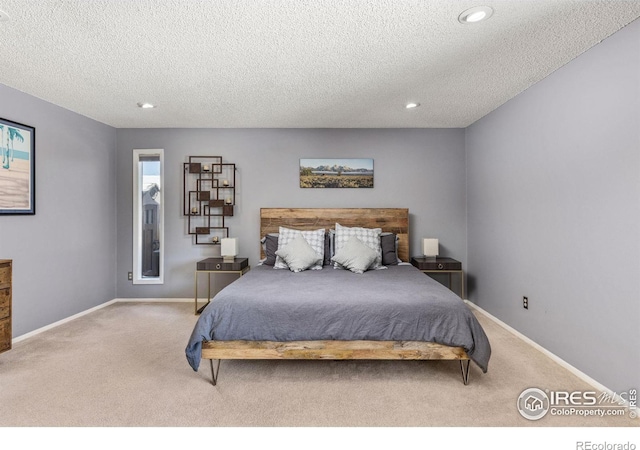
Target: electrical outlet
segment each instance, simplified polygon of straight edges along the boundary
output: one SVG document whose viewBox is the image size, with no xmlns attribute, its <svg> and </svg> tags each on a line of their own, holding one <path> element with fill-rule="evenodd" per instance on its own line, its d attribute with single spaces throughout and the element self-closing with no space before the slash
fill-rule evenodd
<svg viewBox="0 0 640 450">
<path fill-rule="evenodd" d="M 133 275 L 132 272 L 128 272 L 128 280 L 132 281 L 131 280 L 133 279 Z"/>
<path fill-rule="evenodd" d="M 524 296 L 523 297 L 523 307 L 524 309 L 528 309 L 529 303 L 528 297 Z"/>
</svg>

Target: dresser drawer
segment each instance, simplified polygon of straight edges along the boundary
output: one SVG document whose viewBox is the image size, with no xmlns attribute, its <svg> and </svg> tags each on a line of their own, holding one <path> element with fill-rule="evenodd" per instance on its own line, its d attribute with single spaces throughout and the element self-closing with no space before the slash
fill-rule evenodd
<svg viewBox="0 0 640 450">
<path fill-rule="evenodd" d="M 11 286 L 11 265 L 8 263 L 0 263 L 0 289 Z"/>
<path fill-rule="evenodd" d="M 7 289 L 0 289 L 0 319 L 4 319 L 10 317 L 11 313 L 11 291 L 8 287 Z"/>
<path fill-rule="evenodd" d="M 11 321 L 8 317 L 7 319 L 0 319 L 0 352 L 2 352 L 11 349 L 12 334 L 11 329 Z"/>
</svg>

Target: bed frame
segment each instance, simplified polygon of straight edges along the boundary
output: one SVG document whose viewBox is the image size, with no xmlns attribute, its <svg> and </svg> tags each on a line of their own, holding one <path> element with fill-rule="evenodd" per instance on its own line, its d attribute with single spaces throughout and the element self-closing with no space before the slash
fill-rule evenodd
<svg viewBox="0 0 640 450">
<path fill-rule="evenodd" d="M 289 341 L 285 342 L 263 341 L 203 341 L 201 355 L 203 359 L 209 359 L 213 386 L 217 384 L 221 359 L 284 359 L 367 360 L 459 360 L 464 385 L 468 385 L 470 360 L 463 347 L 453 347 L 431 342 L 411 341 Z M 334 228 L 336 222 L 344 226 L 357 226 L 369 228 L 380 228 L 385 232 L 392 232 L 398 235 L 398 256 L 402 261 L 409 262 L 409 236 L 408 232 L 409 216 L 408 209 L 397 208 L 262 208 L 260 216 L 260 237 L 270 233 L 277 233 L 280 226 L 304 230 L 311 230 L 321 228 L 329 229 Z M 218 360 L 215 370 L 213 360 Z M 261 257 L 265 256 L 261 246 Z"/>
</svg>

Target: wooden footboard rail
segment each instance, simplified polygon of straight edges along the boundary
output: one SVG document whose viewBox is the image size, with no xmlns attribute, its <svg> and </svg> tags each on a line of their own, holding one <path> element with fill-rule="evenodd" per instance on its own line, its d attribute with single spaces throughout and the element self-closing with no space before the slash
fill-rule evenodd
<svg viewBox="0 0 640 450">
<path fill-rule="evenodd" d="M 204 341 L 201 354 L 203 359 L 210 359 L 212 378 L 212 384 L 216 386 L 221 359 L 314 359 L 339 360 L 459 360 L 464 384 L 468 384 L 470 358 L 462 347 L 452 347 L 431 342 L 411 341 L 328 341 L 294 341 L 286 342 L 264 341 Z M 214 372 L 213 359 L 218 360 L 217 368 Z"/>
</svg>

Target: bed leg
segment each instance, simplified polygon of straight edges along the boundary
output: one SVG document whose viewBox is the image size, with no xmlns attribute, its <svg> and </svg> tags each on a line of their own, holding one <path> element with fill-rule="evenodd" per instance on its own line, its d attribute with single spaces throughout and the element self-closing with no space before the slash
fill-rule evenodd
<svg viewBox="0 0 640 450">
<path fill-rule="evenodd" d="M 460 360 L 460 366 L 464 385 L 468 385 L 469 378 L 469 374 L 470 360 Z"/>
<path fill-rule="evenodd" d="M 213 359 L 210 359 L 210 365 L 211 369 L 212 381 L 213 386 L 217 386 L 217 381 L 220 365 L 221 360 L 219 358 L 217 361 L 217 367 L 214 372 Z"/>
</svg>

